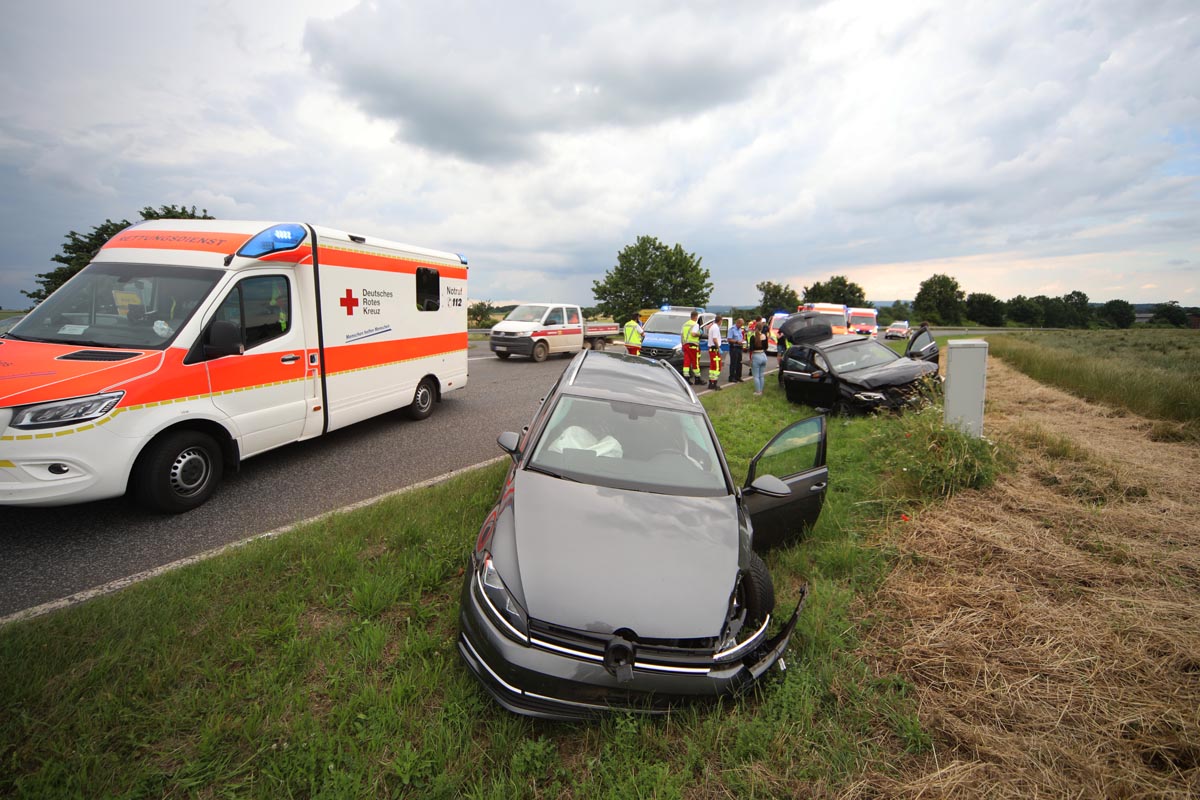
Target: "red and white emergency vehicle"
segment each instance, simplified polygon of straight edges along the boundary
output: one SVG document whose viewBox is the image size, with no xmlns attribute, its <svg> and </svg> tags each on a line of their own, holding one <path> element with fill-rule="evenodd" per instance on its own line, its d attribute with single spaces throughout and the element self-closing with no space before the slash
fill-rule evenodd
<svg viewBox="0 0 1200 800">
<path fill-rule="evenodd" d="M 130 493 L 150 507 L 167 512 L 187 511 L 209 499 L 224 473 L 247 458 L 291 442 L 311 438 L 405 406 L 414 419 L 427 417 L 440 397 L 467 384 L 466 260 L 455 254 L 404 245 L 305 224 L 208 220 L 158 220 L 131 226 L 109 240 L 89 265 L 43 302 L 0 340 L 0 504 L 43 506 L 83 502 Z"/>
<path fill-rule="evenodd" d="M 877 309 L 873 308 L 866 308 L 848 307 L 847 312 L 848 326 L 849 332 L 872 337 L 876 337 L 878 332 Z"/>
<path fill-rule="evenodd" d="M 534 361 L 542 362 L 551 354 L 576 353 L 584 349 L 604 349 L 609 338 L 621 334 L 617 323 L 586 322 L 579 306 L 561 303 L 530 303 L 519 305 L 490 330 L 490 349 L 502 360 L 514 354 L 531 357 Z"/>
<path fill-rule="evenodd" d="M 813 318 L 810 324 L 826 323 L 830 325 L 834 335 L 845 334 L 849 331 L 847 306 L 834 303 L 818 303 L 803 303 L 797 308 L 798 312 L 814 312 L 820 315 L 820 318 Z"/>
</svg>

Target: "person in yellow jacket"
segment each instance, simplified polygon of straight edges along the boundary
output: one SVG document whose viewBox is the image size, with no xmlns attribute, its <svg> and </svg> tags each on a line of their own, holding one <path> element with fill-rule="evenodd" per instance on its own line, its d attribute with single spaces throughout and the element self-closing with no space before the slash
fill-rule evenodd
<svg viewBox="0 0 1200 800">
<path fill-rule="evenodd" d="M 703 382 L 699 366 L 700 330 L 697 320 L 698 316 L 698 311 L 692 311 L 689 319 L 683 324 L 681 332 L 681 339 L 683 354 L 683 375 L 686 381 L 700 386 Z"/>
<path fill-rule="evenodd" d="M 644 337 L 644 329 L 637 317 L 633 317 L 624 325 L 624 339 L 628 354 L 636 356 L 640 354 L 641 344 Z"/>
</svg>

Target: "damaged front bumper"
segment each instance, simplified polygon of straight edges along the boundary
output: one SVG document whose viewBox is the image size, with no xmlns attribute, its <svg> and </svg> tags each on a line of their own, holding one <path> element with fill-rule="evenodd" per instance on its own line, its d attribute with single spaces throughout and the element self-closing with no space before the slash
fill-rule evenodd
<svg viewBox="0 0 1200 800">
<path fill-rule="evenodd" d="M 467 666 L 498 703 L 514 713 L 547 719 L 584 720 L 615 709 L 659 714 L 688 701 L 731 695 L 744 691 L 783 658 L 807 596 L 807 586 L 802 587 L 801 597 L 789 619 L 775 635 L 762 641 L 735 660 L 717 661 L 711 653 L 669 665 L 660 661 L 636 660 L 631 673 L 621 680 L 596 655 L 532 638 L 529 643 L 516 641 L 497 627 L 481 605 L 472 579 L 465 580 L 460 607 L 459 652 Z"/>
</svg>

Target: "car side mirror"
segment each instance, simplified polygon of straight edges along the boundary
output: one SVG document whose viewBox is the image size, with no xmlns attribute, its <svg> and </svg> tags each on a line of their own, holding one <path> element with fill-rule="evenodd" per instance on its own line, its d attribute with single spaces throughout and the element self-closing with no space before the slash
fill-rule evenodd
<svg viewBox="0 0 1200 800">
<path fill-rule="evenodd" d="M 515 457 L 517 455 L 520 438 L 519 434 L 510 431 L 501 433 L 498 438 L 497 442 L 501 449 Z"/>
<path fill-rule="evenodd" d="M 781 479 L 773 475 L 763 475 L 758 477 L 751 483 L 749 488 L 757 492 L 773 497 L 787 497 L 791 495 L 791 488 Z"/>
<path fill-rule="evenodd" d="M 233 323 L 225 320 L 218 320 L 213 323 L 209 331 L 209 342 L 204 345 L 204 354 L 206 358 L 217 358 L 229 355 L 241 355 L 244 351 L 244 346 L 242 342 L 240 328 Z"/>
</svg>

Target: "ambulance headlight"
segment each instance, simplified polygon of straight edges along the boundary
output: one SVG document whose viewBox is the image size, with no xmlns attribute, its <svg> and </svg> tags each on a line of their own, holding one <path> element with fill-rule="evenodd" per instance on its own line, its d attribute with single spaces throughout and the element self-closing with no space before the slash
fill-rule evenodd
<svg viewBox="0 0 1200 800">
<path fill-rule="evenodd" d="M 13 409 L 13 415 L 9 424 L 11 428 L 26 429 L 37 429 L 63 426 L 100 418 L 110 412 L 125 394 L 122 390 L 84 397 L 17 407 Z"/>
</svg>

